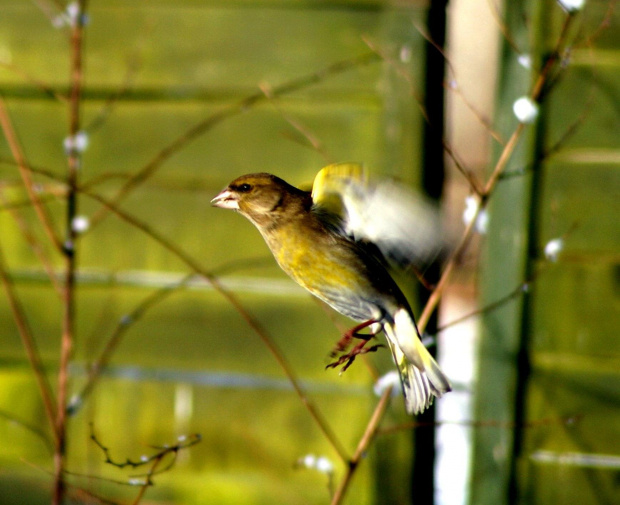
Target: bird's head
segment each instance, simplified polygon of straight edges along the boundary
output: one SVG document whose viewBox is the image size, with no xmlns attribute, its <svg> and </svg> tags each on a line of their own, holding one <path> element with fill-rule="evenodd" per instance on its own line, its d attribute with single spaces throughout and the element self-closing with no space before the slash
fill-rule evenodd
<svg viewBox="0 0 620 505">
<path fill-rule="evenodd" d="M 309 193 L 300 190 L 290 185 L 283 180 L 273 175 L 265 173 L 243 175 L 234 180 L 210 202 L 216 207 L 235 210 L 242 214 L 260 228 L 272 225 L 294 212 L 299 205 L 304 205 L 307 201 L 311 201 Z"/>
</svg>

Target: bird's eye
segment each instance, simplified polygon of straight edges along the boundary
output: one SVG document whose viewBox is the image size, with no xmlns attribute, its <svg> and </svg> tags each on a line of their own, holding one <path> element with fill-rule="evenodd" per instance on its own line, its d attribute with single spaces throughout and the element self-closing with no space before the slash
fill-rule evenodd
<svg viewBox="0 0 620 505">
<path fill-rule="evenodd" d="M 237 187 L 237 191 L 242 193 L 246 193 L 250 191 L 252 188 L 252 186 L 250 184 L 244 183 Z"/>
</svg>

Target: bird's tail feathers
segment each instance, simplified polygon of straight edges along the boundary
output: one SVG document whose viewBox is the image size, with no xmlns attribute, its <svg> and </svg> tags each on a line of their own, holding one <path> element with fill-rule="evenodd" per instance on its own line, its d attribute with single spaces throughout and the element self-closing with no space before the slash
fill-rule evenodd
<svg viewBox="0 0 620 505">
<path fill-rule="evenodd" d="M 405 395 L 407 412 L 417 414 L 429 407 L 435 397 L 439 397 L 452 389 L 449 381 L 435 360 L 430 354 L 419 338 L 417 329 L 412 317 L 406 309 L 400 307 L 394 315 L 393 323 L 385 323 L 384 328 L 391 351 L 400 373 L 403 390 Z"/>
</svg>

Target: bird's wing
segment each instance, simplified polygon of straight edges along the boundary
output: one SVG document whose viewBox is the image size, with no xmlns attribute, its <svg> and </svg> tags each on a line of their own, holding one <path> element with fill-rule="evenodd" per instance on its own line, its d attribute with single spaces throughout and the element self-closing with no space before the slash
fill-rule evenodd
<svg viewBox="0 0 620 505">
<path fill-rule="evenodd" d="M 435 206 L 418 194 L 392 180 L 371 180 L 361 164 L 355 163 L 339 163 L 324 167 L 315 178 L 312 191 L 314 205 L 328 215 L 339 216 L 344 233 L 350 236 L 355 240 L 373 243 L 386 258 L 396 262 L 401 266 L 426 264 L 434 259 L 444 246 L 444 239 L 441 227 L 439 212 Z"/>
</svg>

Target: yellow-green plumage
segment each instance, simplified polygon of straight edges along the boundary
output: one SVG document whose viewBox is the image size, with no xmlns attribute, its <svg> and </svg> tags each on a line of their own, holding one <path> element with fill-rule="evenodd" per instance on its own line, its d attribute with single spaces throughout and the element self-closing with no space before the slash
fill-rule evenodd
<svg viewBox="0 0 620 505">
<path fill-rule="evenodd" d="M 298 189 L 272 175 L 263 173 L 246 175 L 236 179 L 212 201 L 214 205 L 236 210 L 250 220 L 261 233 L 279 265 L 287 274 L 303 287 L 341 313 L 359 321 L 373 320 L 382 325 L 401 375 L 409 412 L 420 412 L 428 406 L 434 396 L 439 396 L 450 389 L 449 383 L 418 337 L 410 307 L 405 297 L 381 263 L 361 244 L 348 238 L 339 226 L 338 218 L 315 201 L 310 193 Z"/>
</svg>

